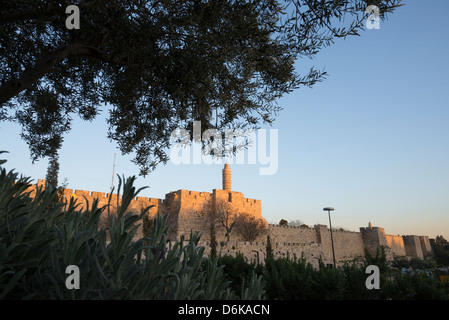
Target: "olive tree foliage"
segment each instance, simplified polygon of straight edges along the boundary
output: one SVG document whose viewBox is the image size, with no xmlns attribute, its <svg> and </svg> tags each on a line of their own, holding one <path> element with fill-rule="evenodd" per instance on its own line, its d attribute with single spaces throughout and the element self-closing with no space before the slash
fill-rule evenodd
<svg viewBox="0 0 449 320">
<path fill-rule="evenodd" d="M 366 6 L 373 4 L 379 7 L 381 19 L 400 5 L 400 0 L 367 1 L 359 0 L 294 0 L 278 1 L 186 0 L 134 1 L 126 0 L 66 1 L 19 0 L 2 3 L 0 14 L 0 120 L 17 121 L 22 127 L 22 138 L 28 143 L 33 161 L 51 155 L 62 146 L 64 134 L 70 131 L 73 119 L 77 116 L 84 120 L 93 120 L 105 107 L 108 111 L 108 138 L 116 143 L 123 154 L 132 154 L 143 175 L 167 160 L 171 134 L 175 128 L 191 129 L 193 120 L 201 121 L 202 131 L 213 128 L 223 131 L 229 129 L 257 129 L 262 124 L 271 124 L 281 109 L 277 102 L 280 97 L 302 86 L 311 86 L 325 77 L 326 72 L 313 68 L 300 75 L 294 70 L 295 62 L 304 57 L 311 58 L 321 49 L 333 43 L 336 38 L 358 35 L 365 28 Z M 80 13 L 80 29 L 68 29 L 65 22 L 68 16 L 65 9 L 70 5 L 77 5 Z"/>
</svg>

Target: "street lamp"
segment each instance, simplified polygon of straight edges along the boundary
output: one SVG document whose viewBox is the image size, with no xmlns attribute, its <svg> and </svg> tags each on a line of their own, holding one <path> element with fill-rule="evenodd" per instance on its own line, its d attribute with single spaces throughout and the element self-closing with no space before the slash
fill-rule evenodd
<svg viewBox="0 0 449 320">
<path fill-rule="evenodd" d="M 331 240 L 332 249 L 333 257 L 333 265 L 334 269 L 336 268 L 335 255 L 334 248 L 333 237 L 332 228 L 331 224 L 330 211 L 334 211 L 334 208 L 330 207 L 326 207 L 322 209 L 324 210 L 322 211 L 328 211 L 329 221 L 330 228 Z"/>
</svg>

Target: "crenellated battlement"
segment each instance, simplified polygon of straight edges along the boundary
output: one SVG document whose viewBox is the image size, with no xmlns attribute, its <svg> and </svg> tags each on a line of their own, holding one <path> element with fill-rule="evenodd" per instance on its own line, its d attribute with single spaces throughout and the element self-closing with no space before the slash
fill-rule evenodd
<svg viewBox="0 0 449 320">
<path fill-rule="evenodd" d="M 272 224 L 268 224 L 269 228 L 276 229 L 276 228 L 283 229 L 311 229 L 310 227 L 306 226 L 292 226 L 286 225 Z"/>
<path fill-rule="evenodd" d="M 228 210 L 235 214 L 247 214 L 264 221 L 267 227 L 267 233 L 258 237 L 254 242 L 247 242 L 241 241 L 240 237 L 232 232 L 228 241 L 220 241 L 226 237 L 222 227 L 219 223 L 216 232 L 217 239 L 221 244 L 220 250 L 226 254 L 235 254 L 241 252 L 251 259 L 264 257 L 266 246 L 267 234 L 270 237 L 275 256 L 280 257 L 288 255 L 305 256 L 309 262 L 315 265 L 320 258 L 326 263 L 332 263 L 331 231 L 327 225 L 301 226 L 293 226 L 273 224 L 268 224 L 262 215 L 262 204 L 260 200 L 245 197 L 243 193 L 231 190 L 230 169 L 228 165 L 223 172 L 223 177 L 227 179 L 223 184 L 227 189 L 214 189 L 210 192 L 204 192 L 181 189 L 167 193 L 163 199 L 139 196 L 132 200 L 128 208 L 138 213 L 145 208 L 152 206 L 147 213 L 152 218 L 159 212 L 168 215 L 169 231 L 168 240 L 178 240 L 182 237 L 188 239 L 192 230 L 202 234 L 202 243 L 208 244 L 210 227 L 210 217 L 220 211 Z M 428 236 L 406 235 L 402 236 L 388 235 L 383 227 L 374 227 L 370 222 L 368 227 L 361 227 L 359 232 L 337 229 L 332 229 L 333 240 L 337 262 L 352 260 L 365 256 L 365 248 L 372 254 L 376 254 L 377 249 L 382 246 L 386 249 L 387 258 L 391 259 L 398 256 L 424 258 L 432 253 Z M 63 194 L 66 201 L 75 198 L 83 210 L 97 198 L 100 206 L 110 206 L 108 211 L 113 213 L 122 200 L 121 195 L 78 189 L 64 189 Z M 39 179 L 35 187 L 45 188 L 45 180 Z M 135 237 L 142 237 L 142 227 Z"/>
</svg>

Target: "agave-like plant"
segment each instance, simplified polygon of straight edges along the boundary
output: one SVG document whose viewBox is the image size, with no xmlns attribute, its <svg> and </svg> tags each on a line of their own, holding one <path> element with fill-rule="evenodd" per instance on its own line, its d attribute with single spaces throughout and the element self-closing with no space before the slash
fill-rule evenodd
<svg viewBox="0 0 449 320">
<path fill-rule="evenodd" d="M 109 223 L 107 228 L 99 228 L 100 218 L 107 208 L 98 206 L 97 200 L 87 204 L 87 209 L 79 210 L 76 200 L 71 199 L 66 203 L 54 203 L 57 190 L 40 188 L 31 196 L 30 179 L 19 175 L 12 170 L 8 172 L 1 166 L 5 163 L 3 159 L 0 163 L 0 299 L 207 299 L 261 299 L 264 295 L 264 283 L 261 277 L 253 276 L 240 295 L 232 291 L 221 266 L 217 266 L 217 260 L 204 257 L 204 247 L 198 246 L 200 236 L 196 233 L 191 234 L 189 240 L 170 243 L 167 238 L 167 216 L 159 213 L 154 221 L 150 236 L 135 241 L 134 238 L 142 218 L 146 215 L 150 207 L 136 213 L 128 209 L 129 204 L 143 188 L 137 190 L 133 185 L 136 178 L 119 178 L 118 190 L 122 192 L 122 201 L 115 214 L 109 216 Z M 79 268 L 79 289 L 69 289 L 65 282 L 69 276 L 65 270 L 70 264 Z"/>
</svg>

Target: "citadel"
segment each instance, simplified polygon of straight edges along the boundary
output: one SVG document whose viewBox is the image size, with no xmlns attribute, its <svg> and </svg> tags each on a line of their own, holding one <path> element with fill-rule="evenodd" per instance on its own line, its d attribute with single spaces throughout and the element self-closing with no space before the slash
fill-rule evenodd
<svg viewBox="0 0 449 320">
<path fill-rule="evenodd" d="M 219 244 L 217 250 L 223 255 L 234 255 L 241 253 L 250 260 L 263 262 L 266 254 L 267 236 L 269 235 L 274 257 L 282 257 L 291 256 L 303 257 L 311 264 L 317 268 L 320 259 L 326 264 L 331 264 L 333 260 L 330 229 L 325 225 L 305 226 L 295 226 L 268 224 L 262 215 L 262 205 L 261 200 L 246 198 L 243 193 L 231 190 L 231 169 L 226 163 L 222 173 L 222 189 L 214 189 L 210 192 L 191 191 L 182 189 L 167 193 L 164 199 L 137 197 L 130 203 L 129 210 L 135 210 L 138 214 L 144 207 L 153 206 L 148 213 L 150 219 L 158 213 L 167 214 L 169 227 L 168 239 L 172 241 L 189 238 L 191 231 L 197 231 L 202 235 L 199 244 L 204 246 L 206 255 L 210 250 L 210 217 L 219 212 L 229 213 L 230 222 L 237 215 L 241 214 L 249 216 L 261 222 L 265 227 L 265 232 L 259 235 L 252 241 L 246 241 L 239 233 L 231 232 L 227 235 L 226 228 L 215 222 L 216 238 Z M 416 258 L 423 259 L 431 254 L 431 248 L 428 236 L 408 235 L 388 235 L 383 227 L 373 227 L 370 222 L 367 227 L 360 227 L 360 232 L 333 230 L 332 235 L 337 266 L 344 262 L 364 258 L 366 249 L 370 254 L 376 254 L 377 248 L 384 247 L 387 259 L 392 260 L 397 257 Z M 111 213 L 121 200 L 120 195 L 92 191 L 64 189 L 64 197 L 67 201 L 72 197 L 77 198 L 82 208 L 86 206 L 86 199 L 90 204 L 96 197 L 99 201 L 99 206 L 107 205 L 111 196 Z M 140 225 L 136 238 L 143 237 L 143 229 Z M 45 180 L 38 180 L 36 187 L 45 186 Z"/>
</svg>

